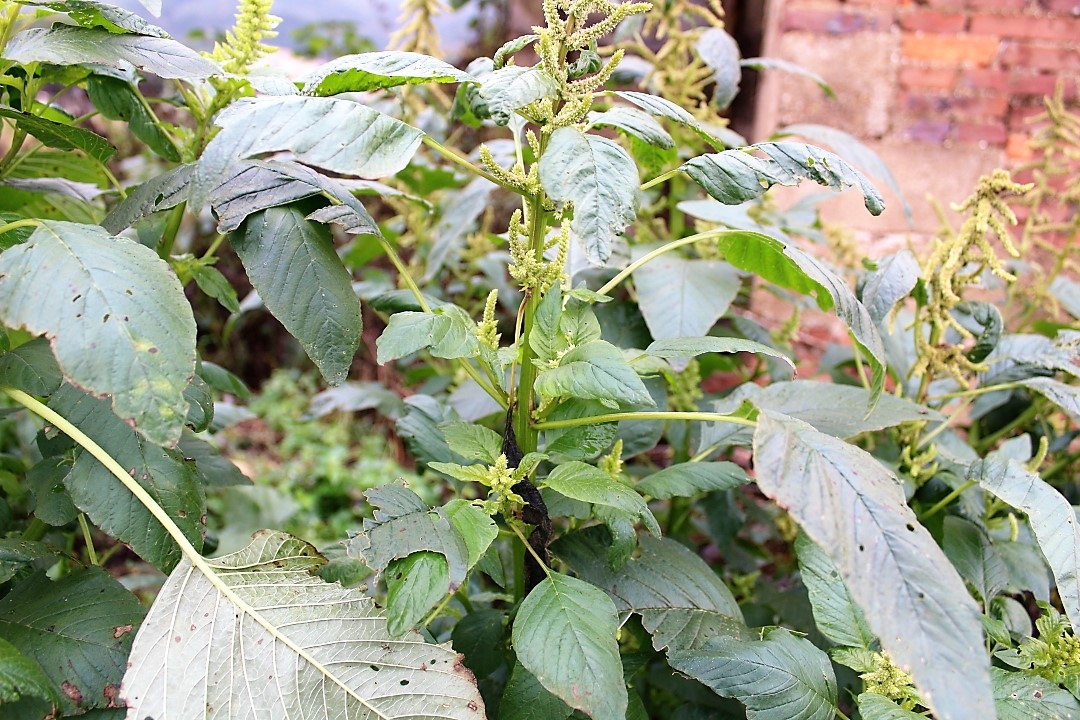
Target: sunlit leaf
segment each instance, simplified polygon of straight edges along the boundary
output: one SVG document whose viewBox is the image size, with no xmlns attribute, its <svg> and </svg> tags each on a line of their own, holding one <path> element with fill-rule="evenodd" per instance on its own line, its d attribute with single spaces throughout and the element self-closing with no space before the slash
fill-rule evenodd
<svg viewBox="0 0 1080 720">
<path fill-rule="evenodd" d="M 559 367 L 544 372 L 536 379 L 535 390 L 540 394 L 551 397 L 567 397 L 598 400 L 610 407 L 617 407 L 619 403 L 638 404 L 651 406 L 655 404 L 640 378 L 630 365 L 624 360 L 620 351 L 608 343 L 598 340 L 581 345 L 571 350 L 562 358 Z"/>
<path fill-rule="evenodd" d="M 0 117 L 6 117 L 14 121 L 17 127 L 40 141 L 48 147 L 64 150 L 81 150 L 99 162 L 104 163 L 117 151 L 106 139 L 92 131 L 0 106 Z"/>
<path fill-rule="evenodd" d="M 699 493 L 732 489 L 751 481 L 746 471 L 734 463 L 726 462 L 686 462 L 672 465 L 649 475 L 637 483 L 636 487 L 639 492 L 656 499 L 668 499 L 672 497 L 690 497 Z"/>
<path fill-rule="evenodd" d="M 443 61 L 420 53 L 399 51 L 381 51 L 341 56 L 322 66 L 302 79 L 304 83 L 303 94 L 323 96 L 393 87 L 409 84 L 464 82 L 473 81 L 472 76 Z"/>
</svg>

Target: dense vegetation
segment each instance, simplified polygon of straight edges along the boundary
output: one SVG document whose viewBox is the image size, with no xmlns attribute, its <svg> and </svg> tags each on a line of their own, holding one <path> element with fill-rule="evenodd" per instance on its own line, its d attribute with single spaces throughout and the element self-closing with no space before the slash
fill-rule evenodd
<svg viewBox="0 0 1080 720">
<path fill-rule="evenodd" d="M 1080 287 L 1074 280 L 1080 122 L 1051 98 L 1028 186 L 999 171 L 983 179 L 932 246 L 869 259 L 816 217 L 816 197 L 783 207 L 768 188 L 809 183 L 860 194 L 873 215 L 885 207 L 875 182 L 896 185 L 874 155 L 837 129 L 799 124 L 750 146 L 722 121 L 743 67 L 804 72 L 795 66 L 740 56 L 716 4 L 544 0 L 544 25 L 460 69 L 440 58 L 430 2 L 411 0 L 393 50 L 339 56 L 296 80 L 258 66 L 276 27 L 269 0 L 241 0 L 236 26 L 208 53 L 198 54 L 137 15 L 93 0 L 0 3 L 0 320 L 3 462 L 0 478 L 0 711 L 7 717 L 679 718 L 1068 718 L 1080 716 L 1080 531 L 1075 518 Z M 310 375 L 278 374 L 254 399 L 229 358 L 259 308 L 274 315 L 330 387 L 320 393 Z M 801 322 L 828 312 L 850 340 L 813 354 L 797 341 Z M 770 328 L 752 310 L 766 298 L 788 309 L 790 320 Z"/>
</svg>

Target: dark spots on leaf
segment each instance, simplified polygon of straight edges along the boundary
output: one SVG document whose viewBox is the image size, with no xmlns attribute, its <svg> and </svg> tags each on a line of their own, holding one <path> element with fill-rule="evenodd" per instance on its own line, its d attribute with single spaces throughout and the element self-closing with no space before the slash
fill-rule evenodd
<svg viewBox="0 0 1080 720">
<path fill-rule="evenodd" d="M 865 546 L 861 544 L 857 547 L 860 552 L 864 552 L 865 550 Z"/>
<path fill-rule="evenodd" d="M 920 591 L 917 595 L 917 598 L 920 600 L 924 600 L 925 598 L 925 594 L 921 592 Z"/>
<path fill-rule="evenodd" d="M 1033 693 L 1033 698 L 1037 700 L 1041 700 L 1043 697 L 1043 691 L 1040 689 L 1036 689 Z"/>
<path fill-rule="evenodd" d="M 380 667 L 379 667 L 376 665 L 370 665 L 370 669 L 373 671 L 377 672 L 380 671 Z"/>
<path fill-rule="evenodd" d="M 119 700 L 119 685 L 115 684 L 107 684 L 104 689 L 103 695 L 107 702 L 106 708 L 119 708 L 124 706 Z"/>
<path fill-rule="evenodd" d="M 78 300 L 82 298 L 82 295 L 80 294 L 76 294 L 72 299 L 72 301 L 73 303 L 78 301 Z"/>
<path fill-rule="evenodd" d="M 402 679 L 401 681 L 400 679 L 399 685 L 403 687 L 409 685 L 410 681 L 406 679 Z"/>
<path fill-rule="evenodd" d="M 61 683 L 61 690 L 70 700 L 76 704 L 81 704 L 83 700 L 83 696 L 79 688 L 70 682 L 66 680 Z"/>
<path fill-rule="evenodd" d="M 182 509 L 178 511 L 178 517 L 183 519 L 187 517 L 187 511 Z"/>
<path fill-rule="evenodd" d="M 131 624 L 127 624 L 114 627 L 113 637 L 118 639 L 131 632 L 134 626 Z"/>
<path fill-rule="evenodd" d="M 182 638 L 179 634 L 174 637 L 174 641 L 178 643 L 182 642 Z"/>
<path fill-rule="evenodd" d="M 157 347 L 152 347 L 147 350 L 151 354 L 155 354 L 159 351 Z"/>
<path fill-rule="evenodd" d="M 469 701 L 467 704 L 467 708 L 471 711 L 478 711 L 478 707 L 475 701 Z"/>
<path fill-rule="evenodd" d="M 56 632 L 56 626 L 54 625 L 49 625 L 46 629 L 47 632 L 54 633 Z"/>
<path fill-rule="evenodd" d="M 189 630 L 193 632 L 197 630 L 197 626 L 193 623 L 189 626 Z"/>
<path fill-rule="evenodd" d="M 159 205 L 164 201 L 164 197 L 163 193 L 158 193 L 155 197 L 154 201 L 154 205 Z"/>
<path fill-rule="evenodd" d="M 908 523 L 907 522 L 906 527 L 909 532 L 913 532 L 915 531 L 915 527 L 912 523 Z"/>
<path fill-rule="evenodd" d="M 108 322 L 109 318 L 110 318 L 110 314 L 106 313 L 103 317 L 102 320 L 103 324 Z"/>
</svg>

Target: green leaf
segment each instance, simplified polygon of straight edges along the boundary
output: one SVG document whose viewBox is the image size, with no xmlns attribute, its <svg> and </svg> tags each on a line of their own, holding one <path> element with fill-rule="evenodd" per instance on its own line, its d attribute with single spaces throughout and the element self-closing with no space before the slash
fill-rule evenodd
<svg viewBox="0 0 1080 720">
<path fill-rule="evenodd" d="M 240 485 L 251 485 L 252 481 L 230 460 L 219 452 L 215 446 L 186 429 L 177 447 L 186 460 L 194 461 L 196 471 L 205 487 L 228 487 Z"/>
<path fill-rule="evenodd" d="M 61 527 L 75 520 L 79 513 L 65 485 L 65 480 L 71 471 L 73 460 L 67 453 L 59 455 L 53 455 L 43 459 L 28 470 L 25 477 L 26 485 L 34 499 L 34 514 L 37 519 L 54 526 Z"/>
<path fill-rule="evenodd" d="M 805 535 L 800 533 L 795 540 L 794 548 L 797 554 L 802 581 L 807 590 L 816 625 L 820 632 L 833 642 L 843 646 L 870 648 L 877 638 L 867 624 L 865 616 L 844 584 L 835 565 L 826 553 Z"/>
<path fill-rule="evenodd" d="M 540 487 L 548 487 L 565 496 L 577 500 L 610 507 L 640 518 L 654 535 L 659 535 L 659 529 L 643 498 L 632 488 L 613 479 L 608 473 L 585 463 L 575 461 L 559 465 L 540 483 Z"/>
<path fill-rule="evenodd" d="M 260 211 L 249 216 L 240 231 L 231 237 L 232 244 L 245 267 L 249 278 L 268 309 L 301 344 L 329 383 L 335 385 L 345 380 L 360 342 L 362 327 L 359 300 L 352 288 L 351 277 L 337 256 L 329 229 L 304 219 L 304 211 L 294 205 Z"/>
<path fill-rule="evenodd" d="M 1017 461 L 989 457 L 971 464 L 967 478 L 977 481 L 982 488 L 1024 513 L 1041 550 L 1054 576 L 1063 608 L 1074 627 L 1080 626 L 1080 529 L 1074 509 L 1061 493 Z"/>
<path fill-rule="evenodd" d="M 9 108 L 0 106 L 0 117 L 6 117 L 15 121 L 16 126 L 37 139 L 48 147 L 64 150 L 80 150 L 99 162 L 104 163 L 116 152 L 116 148 L 106 140 L 94 132 L 63 123 L 57 122 Z"/>
<path fill-rule="evenodd" d="M 694 47 L 701 60 L 712 69 L 715 87 L 713 91 L 713 101 L 719 109 L 727 109 L 738 93 L 741 76 L 740 58 L 741 54 L 737 41 L 721 27 L 713 27 L 707 29 L 699 35 Z"/>
<path fill-rule="evenodd" d="M 48 341 L 44 338 L 38 338 L 0 355 L 0 384 L 20 389 L 32 395 L 48 396 L 59 388 L 63 378 Z"/>
<path fill-rule="evenodd" d="M 925 715 L 906 710 L 888 697 L 875 693 L 865 692 L 858 695 L 857 702 L 861 716 L 866 720 L 925 720 Z"/>
<path fill-rule="evenodd" d="M 242 99 L 221 112 L 214 121 L 222 129 L 208 145 L 200 159 L 193 182 L 192 201 L 201 206 L 204 196 L 224 179 L 228 167 L 237 160 L 273 152 L 291 151 L 297 161 L 336 173 L 372 179 L 394 175 L 408 164 L 420 143 L 423 134 L 420 130 L 358 103 L 330 98 L 287 96 Z"/>
<path fill-rule="evenodd" d="M 636 218 L 638 175 L 635 163 L 623 148 L 608 138 L 584 133 L 572 126 L 555 130 L 551 135 L 544 153 L 539 160 L 539 177 L 544 190 L 555 202 L 572 203 L 574 212 L 570 228 L 582 241 L 589 261 L 598 265 L 606 262 L 610 256 L 613 243 Z"/>
<path fill-rule="evenodd" d="M 429 282 L 436 277 L 448 259 L 456 258 L 467 237 L 477 229 L 479 219 L 490 205 L 492 192 L 497 189 L 496 185 L 483 178 L 478 177 L 469 182 L 464 188 L 446 194 L 440 204 L 441 211 L 438 222 L 431 231 L 432 242 L 426 258 L 424 281 Z"/>
<path fill-rule="evenodd" d="M 449 588 L 448 567 L 446 557 L 438 553 L 423 551 L 410 554 L 405 558 L 393 560 L 387 567 L 384 575 L 387 587 L 386 607 L 387 611 L 387 630 L 392 637 L 400 637 L 417 626 L 440 600 L 447 595 Z"/>
<path fill-rule="evenodd" d="M 332 206 L 339 211 L 348 212 L 357 219 L 348 230 L 353 233 L 380 234 L 377 224 L 364 207 L 348 190 L 335 180 L 296 163 L 250 160 L 235 163 L 227 169 L 223 181 L 209 194 L 209 201 L 218 220 L 217 232 L 228 233 L 238 228 L 246 217 L 258 211 L 287 204 L 314 195 L 323 195 L 339 205 Z"/>
<path fill-rule="evenodd" d="M 474 423 L 458 422 L 453 422 L 442 426 L 441 429 L 448 445 L 452 451 L 472 460 L 480 460 L 487 464 L 493 464 L 502 452 L 502 437 L 492 430 Z"/>
<path fill-rule="evenodd" d="M 37 566 L 43 569 L 56 561 L 56 551 L 44 543 L 11 538 L 0 538 L 0 582 L 6 583 L 28 566 Z"/>
<path fill-rule="evenodd" d="M 615 440 L 619 430 L 618 423 L 598 423 L 575 427 L 547 430 L 543 432 L 545 444 L 543 450 L 556 462 L 564 462 L 568 460 L 587 460 L 595 458 L 602 452 L 610 447 Z M 553 410 L 547 419 L 554 420 L 581 417 L 603 411 L 603 407 L 593 401 L 585 401 L 571 399 L 562 403 Z"/>
<path fill-rule="evenodd" d="M 235 289 L 222 273 L 212 266 L 198 263 L 190 267 L 191 274 L 197 285 L 207 296 L 216 300 L 227 310 L 231 313 L 240 313 L 240 306 Z"/>
<path fill-rule="evenodd" d="M 627 706 L 627 693 L 616 635 L 619 625 L 615 606 L 603 591 L 583 581 L 553 572 L 534 588 L 520 605 L 512 630 L 512 642 L 519 661 L 545 688 L 571 707 L 582 710 L 594 720 L 624 720 Z"/>
<path fill-rule="evenodd" d="M 965 717 L 991 717 L 989 677 L 978 610 L 952 565 L 906 504 L 901 483 L 867 452 L 815 429 L 804 422 L 761 409 L 754 438 L 755 468 L 759 489 L 785 509 L 835 565 L 843 582 L 864 613 L 869 626 L 896 664 L 912 675 L 925 703 L 942 720 Z"/>
<path fill-rule="evenodd" d="M 438 426 L 450 419 L 457 419 L 457 414 L 446 405 L 427 395 L 417 394 L 404 399 L 405 413 L 396 421 L 396 428 L 399 435 L 405 439 L 413 455 L 421 463 L 444 462 L 459 464 L 467 463 L 466 459 L 450 450 Z"/>
<path fill-rule="evenodd" d="M 353 536 L 345 543 L 348 555 L 363 561 L 376 572 L 383 572 L 393 560 L 407 557 L 416 552 L 431 551 L 444 555 L 448 564 L 449 591 L 454 591 L 462 584 L 468 571 L 470 554 L 469 546 L 441 508 L 433 511 L 414 493 L 398 483 L 369 490 L 365 493 L 368 501 L 375 508 L 374 519 L 364 519 L 364 531 Z"/>
<path fill-rule="evenodd" d="M 34 28 L 18 33 L 4 49 L 5 58 L 21 63 L 42 62 L 63 65 L 96 64 L 121 69 L 134 67 L 167 79 L 197 80 L 223 74 L 221 68 L 214 62 L 172 39 L 142 35 L 119 35 L 103 30 L 61 25 L 55 25 L 49 29 Z"/>
<path fill-rule="evenodd" d="M 150 23 L 139 16 L 125 9 L 102 2 L 96 2 L 92 0 L 63 0 L 39 2 L 24 2 L 20 4 L 42 5 L 55 11 L 67 13 L 69 17 L 83 27 L 104 29 L 114 33 L 132 33 L 167 38 L 168 34 L 165 30 Z"/>
<path fill-rule="evenodd" d="M 636 269 L 632 274 L 639 308 L 654 339 L 659 340 L 707 335 L 717 321 L 728 309 L 743 285 L 742 274 L 728 263 L 714 260 L 680 258 L 673 253 L 667 253 Z"/>
<path fill-rule="evenodd" d="M 992 671 L 996 717 L 1000 720 L 1030 720 L 1036 717 L 1040 720 L 1075 720 L 1080 717 L 1080 703 L 1072 694 L 1049 681 L 1033 673 L 1010 672 L 995 667 Z"/>
<path fill-rule="evenodd" d="M 188 402 L 189 407 L 186 421 L 186 425 L 196 432 L 201 432 L 207 430 L 213 422 L 214 410 L 214 401 L 210 387 L 201 377 L 195 375 L 185 391 L 185 398 Z"/>
<path fill-rule="evenodd" d="M 100 568 L 76 568 L 57 581 L 51 581 L 42 573 L 37 573 L 14 587 L 0 602 L 0 637 L 38 665 L 51 682 L 52 687 L 62 689 L 61 706 L 65 714 L 74 714 L 91 708 L 104 707 L 116 696 L 116 690 L 127 663 L 133 637 L 132 631 L 143 619 L 144 611 L 136 598 Z"/>
<path fill-rule="evenodd" d="M 172 208 L 188 199 L 190 189 L 189 183 L 195 170 L 195 165 L 183 165 L 148 180 L 133 189 L 129 190 L 128 194 L 106 217 L 100 224 L 110 233 L 118 234 L 123 230 L 134 225 L 137 221 L 159 211 Z"/>
<path fill-rule="evenodd" d="M 975 589 L 985 606 L 1007 586 L 1009 580 L 1007 567 L 986 531 L 974 523 L 957 516 L 947 516 L 944 520 L 944 526 L 942 546 L 945 553 L 962 577 Z"/>
<path fill-rule="evenodd" d="M 559 367 L 544 372 L 537 378 L 534 388 L 537 393 L 549 397 L 567 397 L 598 400 L 606 406 L 616 408 L 620 403 L 651 406 L 655 404 L 641 380 L 616 347 L 604 341 L 593 341 L 570 350 L 562 359 Z"/>
<path fill-rule="evenodd" d="M 567 720 L 575 711 L 555 695 L 548 691 L 533 674 L 524 668 L 520 662 L 515 664 L 503 694 L 499 709 L 499 720 Z"/>
<path fill-rule="evenodd" d="M 747 720 L 783 717 L 787 720 L 830 720 L 835 717 L 837 706 L 837 684 L 828 657 L 805 638 L 795 636 L 784 628 L 771 628 L 763 632 L 760 638 L 716 637 L 699 649 L 672 653 L 668 659 L 673 668 L 701 681 L 722 696 L 737 698 L 747 706 Z"/>
<path fill-rule="evenodd" d="M 906 248 L 877 262 L 877 268 L 868 276 L 861 292 L 861 299 L 875 324 L 880 325 L 888 316 L 896 305 L 910 294 L 919 280 L 921 273 L 918 261 L 913 253 Z"/>
<path fill-rule="evenodd" d="M 587 119 L 590 127 L 608 127 L 616 129 L 630 136 L 638 139 L 650 145 L 664 149 L 672 149 L 676 146 L 670 134 L 650 115 L 637 109 L 621 105 L 618 105 L 602 112 L 593 111 L 588 114 Z"/>
<path fill-rule="evenodd" d="M 559 322 L 563 312 L 561 287 L 561 283 L 555 283 L 543 295 L 534 315 L 528 339 L 529 343 L 539 363 L 546 364 L 552 360 L 557 359 L 559 351 L 565 350 L 567 346 L 565 338 L 559 331 Z"/>
<path fill-rule="evenodd" d="M 28 241 L 0 254 L 0 318 L 8 327 L 23 327 L 33 333 L 47 336 L 66 378 L 93 393 L 112 395 L 113 408 L 122 419 L 129 420 L 149 439 L 166 445 L 179 439 L 186 413 L 183 392 L 194 372 L 196 328 L 191 308 L 173 271 L 152 250 L 124 237 L 114 237 L 98 227 L 43 220 Z M 51 288 L 51 302 L 40 302 L 42 288 Z"/>
<path fill-rule="evenodd" d="M 680 106 L 662 97 L 634 91 L 618 91 L 613 94 L 639 107 L 654 116 L 672 120 L 688 127 L 715 148 L 721 149 L 727 146 L 725 142 L 714 135 L 687 111 Z"/>
<path fill-rule="evenodd" d="M 669 499 L 673 497 L 689 497 L 705 492 L 733 489 L 749 482 L 750 478 L 742 468 L 730 462 L 684 462 L 667 467 L 646 477 L 637 483 L 636 488 L 640 493 L 656 499 Z"/>
<path fill-rule="evenodd" d="M 39 664 L 19 651 L 15 646 L 0 637 L 0 704 L 12 702 L 24 697 L 31 697 L 44 699 L 57 706 L 62 703 L 56 685 L 52 683 Z"/>
<path fill-rule="evenodd" d="M 645 354 L 655 357 L 666 358 L 689 358 L 708 353 L 736 353 L 745 352 L 765 355 L 781 360 L 795 372 L 794 362 L 785 354 L 767 345 L 750 340 L 740 338 L 709 336 L 685 337 L 673 336 L 656 340 L 645 349 Z"/>
<path fill-rule="evenodd" d="M 322 417 L 336 413 L 348 413 L 373 410 L 386 417 L 395 418 L 399 417 L 404 409 L 401 397 L 381 383 L 374 382 L 347 381 L 339 386 L 322 391 L 313 396 L 307 412 L 302 419 L 310 419 Z"/>
<path fill-rule="evenodd" d="M 430 313 L 424 312 L 399 312 L 392 315 L 386 328 L 377 340 L 377 363 L 382 364 L 409 355 L 423 349 L 429 349 L 434 356 L 447 358 L 474 357 L 479 353 L 479 343 L 473 330 L 475 325 L 466 312 L 455 306 L 443 306 Z"/>
<path fill-rule="evenodd" d="M 205 502 L 203 487 L 192 466 L 181 453 L 149 443 L 124 422 L 109 411 L 108 401 L 96 399 L 66 384 L 49 399 L 49 406 L 93 439 L 143 486 L 180 528 L 194 547 L 201 548 L 204 530 Z M 131 494 L 109 471 L 87 452 L 80 452 L 64 482 L 75 504 L 82 510 L 105 532 L 129 544 L 142 558 L 166 571 L 171 570 L 179 560 L 181 549 L 145 505 Z"/>
<path fill-rule="evenodd" d="M 466 500 L 458 498 L 450 501 L 442 507 L 442 512 L 450 521 L 462 538 L 468 550 L 468 559 L 467 564 L 470 569 L 476 565 L 498 535 L 499 530 L 493 519 L 487 515 L 477 506 Z"/>
<path fill-rule="evenodd" d="M 607 561 L 608 551 L 604 527 L 591 527 L 560 538 L 552 547 L 553 551 L 583 578 L 607 591 L 612 597 L 619 612 L 632 611 L 641 614 L 644 627 L 652 634 L 653 647 L 658 651 L 668 647 L 673 651 L 697 648 L 716 635 L 742 634 L 745 630 L 741 611 L 730 591 L 712 569 L 691 550 L 671 539 L 645 536 L 640 539 L 640 554 L 613 572 Z"/>
<path fill-rule="evenodd" d="M 1050 378 L 1036 377 L 1020 381 L 1020 384 L 1038 392 L 1062 409 L 1075 423 L 1080 424 L 1080 388 Z"/>
<path fill-rule="evenodd" d="M 305 95 L 326 96 L 347 92 L 355 92 L 432 82 L 442 83 L 473 82 L 472 76 L 443 61 L 419 53 L 399 51 L 381 51 L 341 56 L 303 77 Z"/>
<path fill-rule="evenodd" d="M 482 75 L 478 93 L 484 105 L 473 109 L 481 117 L 490 117 L 499 125 L 503 126 L 507 125 L 513 112 L 544 98 L 556 96 L 559 91 L 558 83 L 547 73 L 541 65 L 529 66 L 520 66 L 512 65 Z"/>
<path fill-rule="evenodd" d="M 883 198 L 864 175 L 834 154 L 806 144 L 790 142 L 767 142 L 753 145 L 748 148 L 698 156 L 686 162 L 681 168 L 711 196 L 722 203 L 735 205 L 760 197 L 772 185 L 796 186 L 804 179 L 809 179 L 840 192 L 847 187 L 856 187 L 862 192 L 867 209 L 874 215 L 879 215 L 885 207 Z M 763 159 L 749 153 L 748 149 L 758 150 L 768 157 Z"/>
<path fill-rule="evenodd" d="M 425 643 L 417 632 L 396 639 L 387 632 L 385 617 L 364 591 L 324 582 L 313 572 L 326 562 L 312 546 L 282 533 L 260 530 L 247 548 L 194 568 L 186 558 L 164 584 L 135 641 L 121 691 L 132 717 L 221 719 L 234 716 L 241 709 L 251 717 L 273 717 L 281 713 L 379 719 L 435 716 L 457 720 L 483 720 L 484 706 L 471 673 L 461 664 L 461 657 L 446 646 Z"/>
<path fill-rule="evenodd" d="M 158 120 L 138 94 L 133 86 L 124 80 L 102 75 L 91 75 L 86 84 L 87 93 L 91 101 L 104 117 L 125 122 L 127 127 L 134 136 L 141 140 L 161 157 L 172 162 L 181 162 L 181 154 L 168 134 L 164 132 Z"/>
<path fill-rule="evenodd" d="M 506 661 L 508 635 L 507 610 L 477 608 L 460 619 L 454 626 L 452 633 L 453 649 L 464 654 L 466 663 L 473 672 L 480 677 L 486 677 L 497 671 Z"/>
<path fill-rule="evenodd" d="M 770 69 L 781 70 L 789 73 L 803 76 L 813 80 L 830 98 L 835 96 L 833 90 L 821 76 L 799 64 L 779 58 L 758 57 L 740 59 L 739 64 L 743 67 L 760 71 Z M 797 130 L 790 130 L 790 128 L 799 126 L 789 126 L 786 130 L 799 134 Z"/>
</svg>

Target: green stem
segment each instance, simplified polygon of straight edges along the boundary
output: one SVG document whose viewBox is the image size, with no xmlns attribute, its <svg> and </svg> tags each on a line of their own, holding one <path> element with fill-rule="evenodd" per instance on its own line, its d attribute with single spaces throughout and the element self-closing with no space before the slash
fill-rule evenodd
<svg viewBox="0 0 1080 720">
<path fill-rule="evenodd" d="M 1071 453 L 1057 461 L 1047 469 L 1039 474 L 1045 482 L 1055 477 L 1080 457 L 1080 449 L 1075 452 Z"/>
<path fill-rule="evenodd" d="M 470 172 L 506 189 L 519 194 L 522 192 L 522 188 L 507 183 L 454 152 L 429 136 L 425 135 L 422 142 L 440 155 Z"/>
<path fill-rule="evenodd" d="M 85 513 L 79 513 L 78 520 L 83 536 L 88 556 L 92 565 L 101 566 L 93 543 L 91 531 L 86 519 Z"/>
<path fill-rule="evenodd" d="M 972 397 L 992 392 L 1019 388 L 1025 386 L 1020 382 L 1013 382 L 1011 383 L 1004 383 L 996 385 L 984 386 L 977 388 L 936 395 L 927 397 L 926 402 L 954 399 L 962 397 Z"/>
<path fill-rule="evenodd" d="M 1005 437 L 1012 432 L 1024 426 L 1037 417 L 1040 410 L 1038 404 L 1033 403 L 1021 413 L 1003 427 L 981 439 L 979 448 L 980 454 L 985 454 L 999 440 Z"/>
<path fill-rule="evenodd" d="M 756 427 L 756 422 L 748 419 L 719 413 L 691 411 L 633 411 L 612 413 L 595 416 L 540 422 L 533 425 L 536 430 L 554 429 L 602 423 L 635 420 L 685 420 L 709 422 L 726 422 L 751 427 Z"/>
<path fill-rule="evenodd" d="M 171 256 L 174 245 L 176 240 L 186 207 L 186 200 L 173 208 L 168 216 L 161 240 L 158 242 L 157 251 L 159 257 L 167 261 Z"/>
<path fill-rule="evenodd" d="M 674 169 L 666 172 L 641 185 L 640 190 L 646 190 L 655 186 L 675 177 L 681 172 L 679 169 Z"/>
<path fill-rule="evenodd" d="M 13 134 L 11 144 L 7 151 L 0 160 L 0 178 L 3 178 L 9 172 L 11 163 L 21 149 L 21 148 L 28 134 L 17 128 Z"/>
<path fill-rule="evenodd" d="M 959 487 L 953 490 L 938 502 L 926 511 L 920 514 L 920 520 L 924 520 L 936 514 L 946 507 L 959 497 L 964 491 L 978 484 L 974 479 L 966 482 Z"/>
<path fill-rule="evenodd" d="M 200 259 L 207 260 L 214 257 L 218 249 L 224 240 L 226 235 L 219 232 L 209 247 Z"/>
<path fill-rule="evenodd" d="M 40 225 L 40 221 L 37 219 L 21 219 L 6 224 L 0 225 L 0 235 L 1 235 L 21 227 L 36 227 Z"/>
<path fill-rule="evenodd" d="M 646 254 L 629 265 L 598 290 L 599 294 L 604 295 L 608 294 L 624 280 L 642 266 L 663 254 L 683 246 L 706 240 L 713 239 L 729 234 L 740 232 L 728 229 L 721 229 L 707 231 L 671 241 L 664 245 Z"/>
<path fill-rule="evenodd" d="M 30 542 L 40 541 L 48 530 L 50 526 L 38 518 L 35 517 L 23 532 L 21 536 L 22 540 Z"/>
<path fill-rule="evenodd" d="M 520 373 L 516 392 L 517 402 L 513 423 L 516 438 L 521 449 L 525 453 L 536 451 L 538 446 L 538 430 L 531 422 L 534 405 L 534 397 L 533 388 L 538 370 L 533 361 L 535 354 L 529 339 L 534 319 L 542 298 L 538 291 L 529 293 L 525 306 L 522 325 Z M 537 259 L 542 261 L 546 227 L 546 218 L 543 208 L 543 198 L 538 195 L 529 199 L 529 222 L 530 246 Z"/>
</svg>

